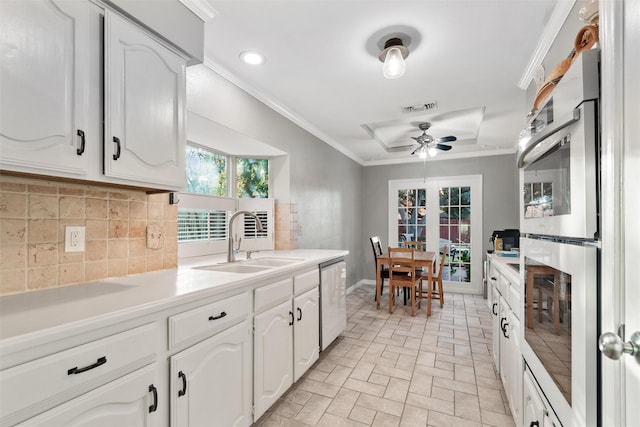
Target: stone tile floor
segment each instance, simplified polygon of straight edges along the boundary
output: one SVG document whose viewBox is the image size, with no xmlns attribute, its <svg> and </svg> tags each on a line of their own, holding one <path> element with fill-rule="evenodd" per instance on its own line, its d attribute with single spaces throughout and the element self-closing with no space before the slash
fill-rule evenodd
<svg viewBox="0 0 640 427">
<path fill-rule="evenodd" d="M 415 317 L 410 317 L 410 308 L 397 304 L 393 314 L 388 314 L 388 300 L 386 294 L 382 297 L 380 310 L 376 310 L 374 300 L 375 286 L 363 285 L 347 295 L 348 326 L 346 330 L 320 357 L 314 365 L 255 425 L 260 427 L 283 426 L 462 426 L 514 426 L 500 379 L 494 368 L 491 353 L 491 317 L 486 301 L 481 296 L 462 294 L 445 294 L 445 305 L 441 310 L 437 301 L 432 304 L 432 317 L 426 318 L 426 300 Z"/>
</svg>

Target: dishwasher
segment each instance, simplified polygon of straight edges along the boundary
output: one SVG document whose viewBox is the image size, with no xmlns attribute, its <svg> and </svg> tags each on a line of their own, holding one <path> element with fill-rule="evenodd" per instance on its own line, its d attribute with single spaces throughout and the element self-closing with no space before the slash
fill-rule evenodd
<svg viewBox="0 0 640 427">
<path fill-rule="evenodd" d="M 347 322 L 346 303 L 346 263 L 343 258 L 337 258 L 319 265 L 320 271 L 320 350 L 323 351 L 346 329 Z"/>
</svg>

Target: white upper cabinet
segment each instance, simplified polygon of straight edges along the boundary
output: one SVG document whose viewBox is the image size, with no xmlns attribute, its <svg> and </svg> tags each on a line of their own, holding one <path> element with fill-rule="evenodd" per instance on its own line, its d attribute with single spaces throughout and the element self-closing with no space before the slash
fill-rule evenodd
<svg viewBox="0 0 640 427">
<path fill-rule="evenodd" d="M 0 79 L 3 94 L 0 98 L 0 168 L 25 172 L 34 172 L 43 174 L 86 175 L 88 168 L 88 151 L 98 149 L 99 136 L 91 132 L 88 122 L 91 82 L 89 74 L 90 59 L 89 2 L 41 0 L 0 1 Z M 96 74 L 94 88 L 98 92 L 99 78 Z"/>
<path fill-rule="evenodd" d="M 151 190 L 181 190 L 184 186 L 186 75 L 186 57 L 167 47 L 150 33 L 119 15 L 90 1 L 34 0 L 0 0 L 0 78 L 2 94 L 0 98 L 0 170 L 139 187 Z"/>
<path fill-rule="evenodd" d="M 185 147 L 184 132 L 186 60 L 162 45 L 141 29 L 110 11 L 105 11 L 105 128 L 104 170 L 105 176 L 138 182 L 144 186 L 178 190 L 182 189 L 185 181 L 184 153 Z"/>
</svg>

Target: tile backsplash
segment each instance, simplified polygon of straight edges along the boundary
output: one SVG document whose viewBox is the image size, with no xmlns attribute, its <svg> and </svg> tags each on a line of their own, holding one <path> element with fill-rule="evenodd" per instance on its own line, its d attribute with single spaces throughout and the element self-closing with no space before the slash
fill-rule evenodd
<svg viewBox="0 0 640 427">
<path fill-rule="evenodd" d="M 177 239 L 177 207 L 168 203 L 169 194 L 147 194 L 143 191 L 6 176 L 0 175 L 0 294 L 22 293 L 32 290 L 79 283 L 164 269 L 176 268 L 178 260 Z M 65 252 L 65 226 L 86 226 L 85 252 Z"/>
</svg>

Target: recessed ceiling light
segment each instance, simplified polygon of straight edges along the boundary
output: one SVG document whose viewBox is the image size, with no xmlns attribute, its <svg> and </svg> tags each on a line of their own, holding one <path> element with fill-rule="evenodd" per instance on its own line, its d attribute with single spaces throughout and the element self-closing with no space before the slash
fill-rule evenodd
<svg viewBox="0 0 640 427">
<path fill-rule="evenodd" d="M 261 54 L 257 52 L 253 51 L 245 51 L 240 54 L 240 59 L 245 63 L 252 65 L 259 65 L 264 63 L 265 61 L 265 57 Z"/>
</svg>

